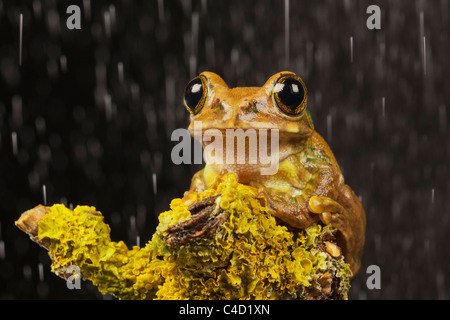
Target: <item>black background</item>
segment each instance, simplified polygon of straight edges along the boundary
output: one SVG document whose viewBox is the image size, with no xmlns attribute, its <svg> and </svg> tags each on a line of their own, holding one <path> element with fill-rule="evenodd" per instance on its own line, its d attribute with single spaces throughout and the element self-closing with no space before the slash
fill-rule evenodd
<svg viewBox="0 0 450 320">
<path fill-rule="evenodd" d="M 209 0 L 175 1 L 62 1 L 50 0 L 16 1 L 0 0 L 0 237 L 4 247 L 4 256 L 0 258 L 0 299 L 105 299 L 90 283 L 82 282 L 82 290 L 68 290 L 64 281 L 50 273 L 50 261 L 46 253 L 12 224 L 22 212 L 44 201 L 42 188 L 45 184 L 47 203 L 83 204 L 96 206 L 111 226 L 113 240 L 124 240 L 128 246 L 135 245 L 139 235 L 141 246 L 151 238 L 160 212 L 167 210 L 171 199 L 182 196 L 200 165 L 173 165 L 169 153 L 175 144 L 169 139 L 173 129 L 187 127 L 190 118 L 181 101 L 184 87 L 193 76 L 206 69 L 220 74 L 230 86 L 260 86 L 273 74 L 282 70 L 293 70 L 305 80 L 309 94 L 308 105 L 317 130 L 328 142 L 340 164 L 347 182 L 361 198 L 367 214 L 366 246 L 361 270 L 352 282 L 350 299 L 448 299 L 450 295 L 448 234 L 450 230 L 449 133 L 449 57 L 450 5 L 449 0 L 431 1 L 289 1 L 289 52 L 285 51 L 285 1 L 213 1 Z M 81 7 L 81 30 L 68 30 L 66 9 L 71 3 Z M 367 7 L 372 4 L 381 7 L 381 31 L 366 28 Z M 379 265 L 381 272 L 381 290 L 369 290 L 366 285 L 368 265 Z M 22 63 L 19 67 L 19 15 L 23 13 L 23 44 Z M 17 135 L 17 153 L 13 154 L 12 133 Z M 43 265 L 43 282 L 39 276 L 39 264 Z M 351 36 L 353 40 L 353 62 L 350 47 Z"/>
</svg>

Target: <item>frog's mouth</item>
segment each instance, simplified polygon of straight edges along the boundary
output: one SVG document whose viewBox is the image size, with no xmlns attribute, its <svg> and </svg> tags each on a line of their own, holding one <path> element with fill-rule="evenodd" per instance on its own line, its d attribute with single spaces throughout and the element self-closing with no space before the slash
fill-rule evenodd
<svg viewBox="0 0 450 320">
<path fill-rule="evenodd" d="M 223 129 L 213 128 L 209 129 L 205 128 L 201 128 L 201 130 L 190 130 L 192 136 L 203 144 L 205 163 L 219 165 L 226 167 L 232 171 L 243 170 L 256 173 L 256 170 L 260 170 L 266 168 L 274 168 L 278 169 L 278 164 L 293 154 L 298 153 L 302 145 L 298 143 L 300 135 L 287 132 L 281 132 L 277 129 L 255 129 L 229 128 Z M 270 175 L 275 169 L 268 171 Z"/>
</svg>

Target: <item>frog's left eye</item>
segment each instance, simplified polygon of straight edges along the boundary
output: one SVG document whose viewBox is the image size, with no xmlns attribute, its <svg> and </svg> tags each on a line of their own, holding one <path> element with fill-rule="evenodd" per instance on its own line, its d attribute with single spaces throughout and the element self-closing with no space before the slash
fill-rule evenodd
<svg viewBox="0 0 450 320">
<path fill-rule="evenodd" d="M 298 76 L 294 75 L 290 75 L 279 78 L 273 89 L 273 96 L 276 103 L 279 109 L 284 113 L 288 115 L 294 116 L 298 115 L 303 111 L 306 106 L 306 87 L 303 82 Z"/>
<path fill-rule="evenodd" d="M 206 99 L 207 92 L 206 79 L 202 76 L 198 76 L 190 81 L 187 86 L 185 90 L 184 97 L 184 103 L 189 112 L 195 115 L 199 113 L 203 107 Z"/>
</svg>

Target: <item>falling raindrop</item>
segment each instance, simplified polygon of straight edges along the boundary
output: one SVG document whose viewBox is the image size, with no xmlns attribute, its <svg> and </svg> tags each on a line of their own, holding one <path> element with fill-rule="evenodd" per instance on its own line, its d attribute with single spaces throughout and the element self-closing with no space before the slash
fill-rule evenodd
<svg viewBox="0 0 450 320">
<path fill-rule="evenodd" d="M 19 66 L 22 66 L 22 57 L 23 39 L 23 15 L 21 12 L 20 17 L 20 21 L 19 40 Z"/>
<path fill-rule="evenodd" d="M 159 20 L 161 23 L 164 22 L 165 16 L 164 7 L 164 3 L 163 1 L 165 0 L 158 0 L 158 16 Z"/>
<path fill-rule="evenodd" d="M 199 16 L 198 12 L 192 12 L 191 21 L 191 54 L 189 59 L 190 69 L 190 74 L 192 79 L 195 76 L 197 67 L 197 62 L 198 42 L 199 20 Z"/>
<path fill-rule="evenodd" d="M 46 123 L 45 119 L 41 117 L 37 117 L 35 121 L 35 124 L 36 130 L 39 135 L 43 135 L 45 133 L 46 129 Z"/>
<path fill-rule="evenodd" d="M 426 38 L 424 35 L 423 40 L 423 73 L 425 76 L 427 72 L 426 61 Z"/>
<path fill-rule="evenodd" d="M 12 98 L 12 115 L 13 123 L 15 127 L 19 127 L 22 125 L 23 119 L 22 101 L 22 97 L 18 95 L 14 95 Z"/>
<path fill-rule="evenodd" d="M 136 217 L 134 216 L 130 216 L 130 227 L 132 231 L 136 230 Z"/>
<path fill-rule="evenodd" d="M 67 202 L 68 202 L 66 197 L 61 197 L 60 199 L 60 203 L 66 206 L 67 206 Z"/>
<path fill-rule="evenodd" d="M 437 272 L 436 277 L 436 285 L 438 289 L 438 299 L 440 300 L 444 300 L 447 298 L 445 292 L 446 291 L 445 288 L 446 288 L 445 284 L 445 280 L 446 276 L 442 273 L 444 272 Z"/>
<path fill-rule="evenodd" d="M 108 122 L 112 119 L 112 106 L 111 97 L 107 92 L 104 97 L 105 113 L 105 117 Z"/>
<path fill-rule="evenodd" d="M 83 0 L 83 6 L 85 18 L 88 22 L 91 18 L 91 7 L 90 0 Z"/>
<path fill-rule="evenodd" d="M 110 38 L 111 34 L 111 15 L 110 11 L 105 11 L 104 14 L 104 20 L 105 30 L 105 34 L 107 38 Z"/>
<path fill-rule="evenodd" d="M 5 258 L 5 244 L 3 240 L 0 240 L 0 260 L 4 260 Z"/>
<path fill-rule="evenodd" d="M 420 37 L 421 39 L 424 35 L 424 13 L 422 10 L 419 15 L 420 25 Z"/>
<path fill-rule="evenodd" d="M 332 114 L 328 114 L 326 119 L 327 125 L 327 135 L 328 141 L 331 141 L 332 137 Z"/>
<path fill-rule="evenodd" d="M 433 204 L 435 201 L 435 189 L 433 188 L 431 192 L 431 203 Z"/>
<path fill-rule="evenodd" d="M 67 71 L 67 57 L 65 55 L 61 55 L 59 61 L 60 59 L 60 64 L 61 72 L 64 73 Z"/>
<path fill-rule="evenodd" d="M 132 83 L 130 86 L 131 95 L 132 101 L 137 102 L 139 101 L 140 91 L 139 85 L 135 83 Z"/>
<path fill-rule="evenodd" d="M 17 156 L 18 152 L 18 145 L 17 138 L 17 134 L 16 132 L 12 132 L 11 134 L 12 144 L 12 151 L 15 156 Z"/>
<path fill-rule="evenodd" d="M 236 76 L 239 76 L 238 71 L 238 70 L 242 70 L 241 69 L 239 62 L 239 50 L 236 48 L 232 48 L 230 55 L 231 57 L 231 63 L 232 69 Z"/>
<path fill-rule="evenodd" d="M 55 9 L 52 8 L 47 10 L 47 27 L 49 32 L 53 35 L 57 35 L 60 31 L 60 17 L 58 13 Z"/>
<path fill-rule="evenodd" d="M 353 62 L 353 36 L 351 36 L 350 39 L 350 60 L 352 64 Z"/>
<path fill-rule="evenodd" d="M 32 275 L 32 270 L 30 266 L 29 265 L 25 265 L 23 268 L 23 274 L 25 279 L 30 279 Z"/>
<path fill-rule="evenodd" d="M 385 114 L 385 97 L 382 97 L 382 115 L 384 118 Z"/>
<path fill-rule="evenodd" d="M 118 62 L 118 67 L 117 65 L 118 71 L 118 78 L 120 83 L 123 84 L 124 82 L 124 69 L 123 62 Z"/>
<path fill-rule="evenodd" d="M 38 264 L 39 279 L 42 283 L 44 280 L 44 273 L 43 264 L 41 263 Z"/>
<path fill-rule="evenodd" d="M 33 9 L 33 11 L 34 15 L 37 20 L 41 18 L 42 12 L 42 5 L 40 0 L 34 0 L 32 5 Z"/>
<path fill-rule="evenodd" d="M 288 66 L 289 66 L 289 60 L 290 58 L 289 53 L 290 49 L 289 42 L 290 35 L 289 20 L 289 0 L 285 0 L 285 13 L 284 11 L 285 19 L 285 65 Z"/>
<path fill-rule="evenodd" d="M 157 178 L 156 173 L 153 173 L 152 176 L 153 188 L 153 192 L 155 196 L 157 193 Z"/>
<path fill-rule="evenodd" d="M 42 187 L 43 201 L 44 205 L 47 205 L 47 193 L 46 186 L 45 183 Z"/>
<path fill-rule="evenodd" d="M 136 237 L 136 244 L 139 248 L 140 246 L 140 237 L 138 234 Z"/>
<path fill-rule="evenodd" d="M 114 30 L 116 25 L 116 9 L 114 5 L 112 3 L 109 7 L 109 11 L 111 22 L 111 29 Z"/>
<path fill-rule="evenodd" d="M 207 13 L 207 0 L 202 0 L 201 3 L 201 13 L 202 15 L 206 15 Z"/>
</svg>

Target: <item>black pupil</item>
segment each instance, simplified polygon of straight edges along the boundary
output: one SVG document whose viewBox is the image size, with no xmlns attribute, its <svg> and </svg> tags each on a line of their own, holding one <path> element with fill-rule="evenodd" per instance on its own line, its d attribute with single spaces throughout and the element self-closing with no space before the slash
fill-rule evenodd
<svg viewBox="0 0 450 320">
<path fill-rule="evenodd" d="M 278 93 L 278 97 L 281 102 L 287 107 L 292 110 L 296 109 L 302 102 L 304 97 L 304 92 L 302 84 L 294 78 L 286 78 L 281 85 L 283 86 Z"/>
<path fill-rule="evenodd" d="M 185 92 L 185 100 L 187 107 L 189 107 L 193 112 L 201 99 L 203 95 L 203 87 L 201 79 L 197 78 L 197 79 L 192 80 L 188 85 Z"/>
</svg>

